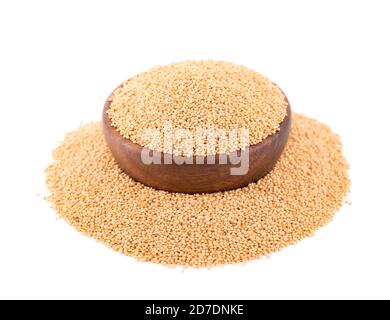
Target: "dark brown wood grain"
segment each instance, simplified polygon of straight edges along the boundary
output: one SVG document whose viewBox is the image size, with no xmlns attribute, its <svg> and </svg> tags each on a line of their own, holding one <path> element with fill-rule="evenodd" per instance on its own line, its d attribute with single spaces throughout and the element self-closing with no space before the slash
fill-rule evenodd
<svg viewBox="0 0 390 320">
<path fill-rule="evenodd" d="M 193 161 L 194 164 L 183 164 L 179 165 L 174 162 L 171 164 L 155 164 L 145 165 L 141 159 L 141 152 L 143 147 L 130 141 L 122 136 L 112 125 L 107 113 L 112 101 L 112 94 L 106 101 L 103 112 L 103 129 L 105 138 L 114 158 L 121 169 L 133 179 L 153 188 L 172 192 L 191 193 L 207 193 L 230 190 L 245 186 L 252 182 L 256 182 L 267 174 L 273 169 L 285 147 L 288 139 L 291 122 L 291 109 L 286 97 L 286 100 L 288 104 L 286 117 L 280 126 L 280 131 L 268 137 L 260 143 L 249 147 L 249 169 L 247 174 L 243 175 L 231 175 L 230 169 L 239 165 L 225 164 L 207 164 L 207 157 L 202 157 L 205 164 L 197 164 Z M 161 153 L 161 157 L 165 156 Z"/>
</svg>

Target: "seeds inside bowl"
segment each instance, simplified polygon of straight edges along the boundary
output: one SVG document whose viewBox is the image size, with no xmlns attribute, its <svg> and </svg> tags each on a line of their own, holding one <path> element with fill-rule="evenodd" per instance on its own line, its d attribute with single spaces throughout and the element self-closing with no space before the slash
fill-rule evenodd
<svg viewBox="0 0 390 320">
<path fill-rule="evenodd" d="M 225 62 L 209 60 L 205 61 L 188 61 L 157 67 L 130 78 L 112 94 L 112 100 L 108 114 L 112 124 L 123 136 L 140 145 L 166 153 L 187 155 L 226 154 L 261 142 L 268 136 L 278 131 L 280 124 L 287 115 L 287 103 L 284 95 L 278 87 L 262 75 L 241 66 Z M 207 148 L 206 135 L 211 132 L 221 142 L 214 148 Z M 172 142 L 166 143 L 167 132 L 173 133 Z M 152 129 L 155 133 L 152 138 L 149 133 Z M 191 139 L 184 139 L 190 135 Z M 242 134 L 247 131 L 248 135 Z"/>
</svg>

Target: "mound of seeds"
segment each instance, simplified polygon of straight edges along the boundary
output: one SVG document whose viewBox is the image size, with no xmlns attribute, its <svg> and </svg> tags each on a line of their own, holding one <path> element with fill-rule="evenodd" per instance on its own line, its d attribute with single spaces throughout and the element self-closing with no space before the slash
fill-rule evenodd
<svg viewBox="0 0 390 320">
<path fill-rule="evenodd" d="M 249 141 L 242 141 L 239 147 L 211 150 L 200 150 L 193 146 L 191 152 L 198 155 L 221 153 L 227 153 L 259 142 L 278 131 L 280 123 L 285 119 L 287 103 L 281 90 L 269 80 L 260 74 L 241 66 L 225 62 L 209 61 L 188 61 L 157 67 L 137 75 L 127 81 L 113 93 L 111 105 L 108 114 L 113 126 L 125 137 L 142 146 L 150 146 L 151 142 L 144 134 L 146 129 L 156 129 L 163 135 L 165 125 L 170 122 L 173 132 L 184 129 L 188 130 L 195 137 L 198 129 L 207 130 L 219 130 L 230 131 L 244 129 L 249 129 Z M 162 143 L 156 145 L 154 140 L 153 149 L 169 153 L 176 153 L 165 149 Z M 173 150 L 181 150 L 181 141 L 173 136 Z M 184 153 L 189 156 L 189 151 Z"/>
<path fill-rule="evenodd" d="M 142 260 L 165 264 L 201 267 L 243 262 L 269 254 L 313 234 L 315 230 L 329 222 L 342 203 L 349 188 L 348 165 L 342 153 L 342 147 L 338 137 L 326 126 L 301 115 L 294 114 L 290 138 L 287 147 L 273 171 L 263 179 L 242 189 L 212 194 L 192 195 L 157 191 L 134 181 L 118 168 L 107 147 L 103 137 L 100 122 L 86 125 L 67 135 L 64 141 L 54 152 L 55 162 L 47 168 L 47 184 L 51 194 L 48 198 L 59 215 L 81 232 L 98 240 L 115 250 Z"/>
</svg>

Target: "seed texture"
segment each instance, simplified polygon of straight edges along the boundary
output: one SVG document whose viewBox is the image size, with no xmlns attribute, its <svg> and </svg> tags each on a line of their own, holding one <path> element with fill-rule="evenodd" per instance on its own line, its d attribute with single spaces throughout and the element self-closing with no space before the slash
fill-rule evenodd
<svg viewBox="0 0 390 320">
<path fill-rule="evenodd" d="M 191 195 L 158 191 L 134 181 L 118 168 L 105 143 L 100 122 L 83 125 L 77 130 L 66 135 L 65 139 L 54 152 L 54 161 L 47 169 L 47 183 L 50 194 L 48 198 L 59 215 L 78 230 L 119 252 L 142 260 L 169 265 L 203 267 L 244 262 L 270 254 L 313 234 L 317 229 L 329 222 L 342 204 L 349 189 L 348 165 L 342 153 L 342 146 L 338 136 L 327 126 L 299 114 L 293 114 L 293 122 L 290 137 L 286 148 L 274 170 L 264 178 L 244 188 L 220 193 Z M 277 117 L 272 123 L 276 123 L 281 119 Z"/>
<path fill-rule="evenodd" d="M 124 82 L 122 86 L 116 89 L 111 97 L 112 101 L 108 114 L 113 126 L 125 137 L 142 146 L 154 145 L 152 149 L 168 153 L 190 155 L 200 155 L 232 152 L 260 142 L 268 136 L 273 134 L 279 130 L 279 126 L 287 114 L 287 104 L 284 94 L 277 86 L 264 76 L 245 67 L 222 61 L 208 60 L 204 61 L 186 61 L 158 67 L 139 74 Z M 145 130 L 156 129 L 162 138 L 167 123 L 171 124 L 173 133 L 183 129 L 188 130 L 193 138 L 198 136 L 199 129 L 217 132 L 221 130 L 228 132 L 245 129 L 249 131 L 249 138 L 239 142 L 240 146 L 228 146 L 211 150 L 196 147 L 195 143 L 191 146 L 192 150 L 188 151 L 188 146 L 183 150 L 181 137 L 173 136 L 173 146 L 164 146 L 162 142 L 150 141 L 150 137 L 145 137 Z"/>
</svg>

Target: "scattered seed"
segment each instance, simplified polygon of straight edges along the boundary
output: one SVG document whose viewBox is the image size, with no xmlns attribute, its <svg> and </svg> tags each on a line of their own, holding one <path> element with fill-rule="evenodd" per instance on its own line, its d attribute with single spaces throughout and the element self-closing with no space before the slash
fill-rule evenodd
<svg viewBox="0 0 390 320">
<path fill-rule="evenodd" d="M 47 184 L 51 194 L 49 198 L 54 208 L 63 219 L 85 234 L 124 254 L 143 260 L 168 265 L 203 267 L 243 262 L 268 255 L 313 234 L 320 227 L 329 222 L 342 204 L 349 189 L 348 165 L 342 153 L 342 146 L 337 135 L 325 125 L 301 115 L 293 114 L 291 134 L 286 148 L 274 170 L 264 178 L 244 188 L 220 193 L 191 195 L 154 190 L 133 180 L 119 169 L 111 155 L 102 135 L 101 122 L 81 126 L 78 130 L 71 132 L 54 152 L 54 162 L 47 169 Z"/>
</svg>

